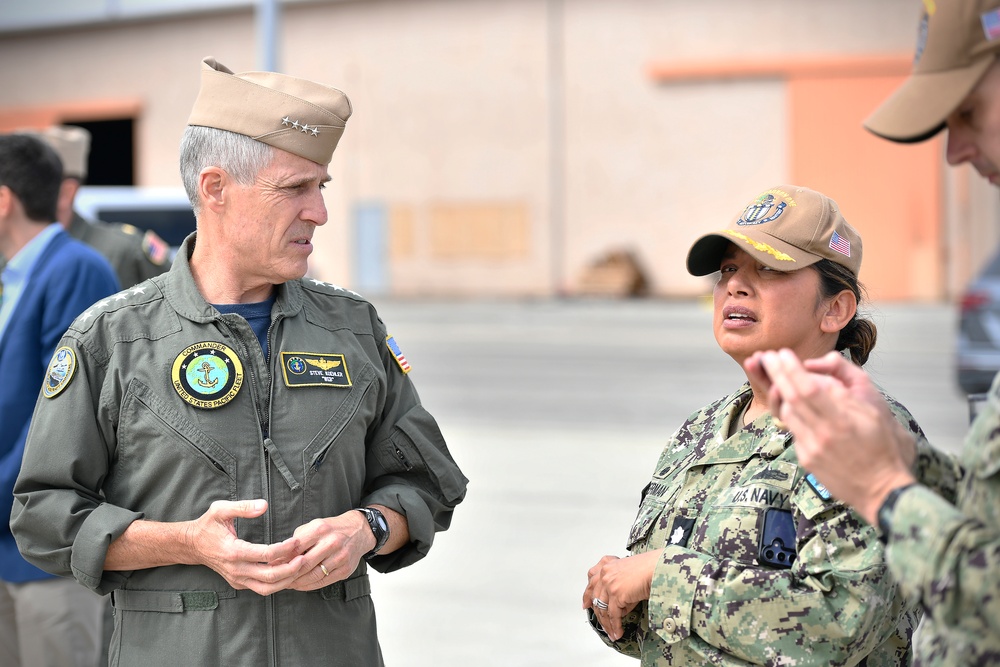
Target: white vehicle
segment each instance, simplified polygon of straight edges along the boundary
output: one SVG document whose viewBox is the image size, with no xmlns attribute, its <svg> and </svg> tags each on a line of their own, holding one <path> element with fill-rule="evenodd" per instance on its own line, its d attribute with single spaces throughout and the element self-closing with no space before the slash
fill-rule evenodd
<svg viewBox="0 0 1000 667">
<path fill-rule="evenodd" d="M 195 218 L 188 199 L 183 189 L 179 187 L 88 186 L 82 186 L 75 199 L 75 208 L 85 219 L 116 223 L 127 223 L 144 230 L 152 230 L 170 245 L 173 254 L 186 236 L 195 229 Z"/>
</svg>

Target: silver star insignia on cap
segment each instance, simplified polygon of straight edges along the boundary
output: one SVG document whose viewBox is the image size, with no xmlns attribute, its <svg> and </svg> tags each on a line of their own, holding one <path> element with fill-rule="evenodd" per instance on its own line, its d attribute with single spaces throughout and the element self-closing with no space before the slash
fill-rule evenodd
<svg viewBox="0 0 1000 667">
<path fill-rule="evenodd" d="M 309 136 L 319 137 L 318 127 L 315 126 L 311 127 L 306 123 L 300 123 L 296 120 L 294 120 L 287 116 L 284 116 L 281 121 L 281 126 L 290 126 Z"/>
</svg>

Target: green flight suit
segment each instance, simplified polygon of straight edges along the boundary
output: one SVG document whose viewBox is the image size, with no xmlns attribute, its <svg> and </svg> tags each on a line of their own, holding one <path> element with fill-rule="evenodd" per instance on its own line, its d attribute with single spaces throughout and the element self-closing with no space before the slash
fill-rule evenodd
<svg viewBox="0 0 1000 667">
<path fill-rule="evenodd" d="M 406 515 L 411 541 L 400 550 L 368 561 L 378 571 L 390 571 L 413 563 L 428 553 L 436 531 L 448 528 L 454 507 L 463 499 L 467 483 L 387 340 L 387 332 L 372 305 L 353 293 L 317 280 L 294 280 L 278 287 L 269 333 L 269 360 L 247 322 L 237 315 L 221 315 L 197 291 L 188 260 L 195 238 L 191 235 L 178 254 L 171 271 L 95 304 L 75 321 L 60 344 L 73 358 L 58 371 L 52 367 L 37 405 L 15 494 L 12 528 L 24 557 L 51 573 L 72 577 L 98 593 L 112 592 L 116 621 L 110 654 L 112 665 L 331 665 L 361 667 L 382 665 L 364 560 L 349 579 L 313 592 L 284 591 L 268 596 L 235 589 L 208 567 L 177 565 L 122 573 L 103 570 L 108 545 L 138 518 L 166 522 L 191 520 L 205 513 L 212 501 L 266 498 L 270 506 L 264 517 L 236 521 L 239 538 L 265 544 L 281 541 L 306 522 L 370 504 L 382 504 Z"/>
<path fill-rule="evenodd" d="M 621 652 L 639 658 L 644 666 L 687 665 L 725 665 L 824 666 L 865 664 L 869 667 L 907 664 L 910 638 L 920 616 L 913 603 L 907 603 L 888 573 L 877 532 L 846 506 L 823 496 L 824 488 L 811 484 L 797 462 L 790 434 L 777 429 L 769 413 L 746 426 L 733 428 L 751 397 L 748 383 L 739 390 L 691 415 L 663 449 L 651 483 L 646 489 L 626 546 L 633 554 L 664 549 L 654 571 L 650 598 L 625 617 L 626 636 L 613 643 L 600 631 L 601 639 Z M 773 543 L 773 537 L 764 538 L 766 521 L 781 519 L 784 511 L 795 554 L 783 554 L 784 567 L 764 563 L 761 548 Z M 896 415 L 920 440 L 919 467 L 942 468 L 947 457 L 930 448 L 919 427 L 903 406 L 889 400 Z"/>
</svg>

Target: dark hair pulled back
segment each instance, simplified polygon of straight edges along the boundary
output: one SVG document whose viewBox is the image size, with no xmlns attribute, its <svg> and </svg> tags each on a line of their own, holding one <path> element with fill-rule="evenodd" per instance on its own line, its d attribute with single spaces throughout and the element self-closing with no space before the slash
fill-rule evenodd
<svg viewBox="0 0 1000 667">
<path fill-rule="evenodd" d="M 870 320 L 860 316 L 857 311 L 854 316 L 840 332 L 836 346 L 837 351 L 847 350 L 855 364 L 862 366 L 866 363 L 876 343 L 877 331 L 875 324 Z M 864 287 L 859 283 L 856 276 L 844 266 L 824 258 L 813 265 L 820 277 L 820 290 L 824 299 L 832 298 L 845 289 L 851 291 L 857 299 L 859 310 L 865 295 Z"/>
</svg>

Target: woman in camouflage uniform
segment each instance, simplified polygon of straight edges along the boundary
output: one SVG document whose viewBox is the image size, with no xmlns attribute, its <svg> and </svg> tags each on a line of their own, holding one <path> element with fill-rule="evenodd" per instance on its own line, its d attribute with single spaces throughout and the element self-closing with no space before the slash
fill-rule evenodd
<svg viewBox="0 0 1000 667">
<path fill-rule="evenodd" d="M 582 601 L 592 625 L 608 645 L 649 665 L 907 665 L 910 639 L 919 617 L 889 578 L 877 532 L 799 467 L 789 435 L 767 410 L 767 394 L 748 381 L 733 393 L 692 414 L 668 442 L 661 455 L 628 538 L 629 558 L 606 556 L 591 569 Z M 866 362 L 877 337 L 873 323 L 856 315 L 861 293 L 857 278 L 861 262 L 861 240 L 830 198 L 806 188 L 779 186 L 757 196 L 727 229 L 700 238 L 690 250 L 686 266 L 693 275 L 720 274 L 714 289 L 714 332 L 721 349 L 740 364 L 756 350 L 789 348 L 808 359 L 837 349 L 861 366 Z M 916 436 L 918 466 L 947 470 L 947 462 L 930 447 L 918 425 L 903 405 L 888 399 L 897 419 Z"/>
</svg>

